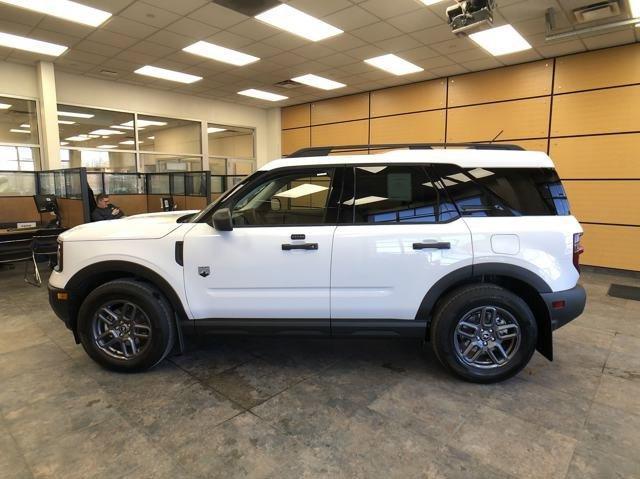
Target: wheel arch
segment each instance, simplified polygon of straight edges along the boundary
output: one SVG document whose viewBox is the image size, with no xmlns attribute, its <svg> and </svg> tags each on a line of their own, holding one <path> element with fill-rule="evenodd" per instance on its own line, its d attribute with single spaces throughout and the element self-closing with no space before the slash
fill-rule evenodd
<svg viewBox="0 0 640 479">
<path fill-rule="evenodd" d="M 538 336 L 536 349 L 549 360 L 553 360 L 552 328 L 550 314 L 540 294 L 553 291 L 545 280 L 536 274 L 522 267 L 501 263 L 482 263 L 484 264 L 469 265 L 447 274 L 435 283 L 422 300 L 415 319 L 427 320 L 427 336 L 429 333 L 432 313 L 437 309 L 439 302 L 455 289 L 468 284 L 489 283 L 498 285 L 516 294 L 526 302 L 535 316 L 538 328 Z"/>
<path fill-rule="evenodd" d="M 70 326 L 76 335 L 78 313 L 82 303 L 89 293 L 99 286 L 115 279 L 130 278 L 147 282 L 154 286 L 166 297 L 180 320 L 187 319 L 186 312 L 179 296 L 174 289 L 161 275 L 145 266 L 126 261 L 102 261 L 85 267 L 74 274 L 64 287 L 72 296 L 72 302 L 73 306 L 70 311 Z"/>
</svg>

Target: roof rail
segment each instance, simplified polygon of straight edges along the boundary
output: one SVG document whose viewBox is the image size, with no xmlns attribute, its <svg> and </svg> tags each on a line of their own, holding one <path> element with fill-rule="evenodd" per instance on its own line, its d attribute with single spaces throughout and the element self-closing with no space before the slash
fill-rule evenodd
<svg viewBox="0 0 640 479">
<path fill-rule="evenodd" d="M 375 144 L 353 145 L 312 147 L 299 149 L 286 157 L 289 158 L 298 158 L 305 157 L 326 156 L 335 151 L 340 151 L 344 152 L 352 151 L 388 149 L 406 148 L 411 149 L 421 149 L 446 148 L 450 147 L 455 148 L 462 148 L 482 150 L 516 150 L 521 151 L 525 150 L 521 146 L 512 144 L 480 143 L 402 143 L 400 144 Z"/>
</svg>

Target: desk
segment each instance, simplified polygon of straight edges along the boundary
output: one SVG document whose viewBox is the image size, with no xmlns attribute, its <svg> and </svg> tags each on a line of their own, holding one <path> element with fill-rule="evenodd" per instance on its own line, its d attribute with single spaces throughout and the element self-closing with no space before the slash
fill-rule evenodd
<svg viewBox="0 0 640 479">
<path fill-rule="evenodd" d="M 14 228 L 8 229 L 0 229 L 0 236 L 5 236 L 16 235 L 26 233 L 30 233 L 32 234 L 41 229 L 43 229 L 42 228 L 35 228 L 24 228 L 18 229 Z"/>
</svg>

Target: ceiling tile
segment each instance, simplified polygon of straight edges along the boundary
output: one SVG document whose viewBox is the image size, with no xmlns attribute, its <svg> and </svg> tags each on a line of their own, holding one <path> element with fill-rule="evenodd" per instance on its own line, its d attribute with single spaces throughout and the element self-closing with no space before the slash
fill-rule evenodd
<svg viewBox="0 0 640 479">
<path fill-rule="evenodd" d="M 414 48 L 421 47 L 422 43 L 412 37 L 408 35 L 402 35 L 400 36 L 376 42 L 376 46 L 381 48 L 390 53 L 396 53 L 403 50 L 408 50 Z"/>
<path fill-rule="evenodd" d="M 379 22 L 352 31 L 351 33 L 355 36 L 367 42 L 375 42 L 401 35 L 400 31 L 394 27 L 384 22 Z"/>
<path fill-rule="evenodd" d="M 382 55 L 386 53 L 385 51 L 372 45 L 365 45 L 365 46 L 350 50 L 346 51 L 346 54 L 358 59 L 365 60 L 374 57 Z"/>
<path fill-rule="evenodd" d="M 399 55 L 403 58 L 410 61 L 416 61 L 424 59 L 429 58 L 435 57 L 440 55 L 438 52 L 429 47 L 425 46 L 421 46 L 419 47 L 410 49 L 399 52 Z"/>
<path fill-rule="evenodd" d="M 354 63 L 356 61 L 353 57 L 346 55 L 342 53 L 334 53 L 320 59 L 320 62 L 328 66 L 337 67 Z"/>
<path fill-rule="evenodd" d="M 272 61 L 270 60 L 262 60 L 251 65 L 251 69 L 258 72 L 263 73 L 268 73 L 277 71 L 281 69 L 282 65 Z"/>
<path fill-rule="evenodd" d="M 295 65 L 303 63 L 307 61 L 307 58 L 295 54 L 291 52 L 284 52 L 274 56 L 269 59 L 276 63 L 287 66 Z"/>
<path fill-rule="evenodd" d="M 462 64 L 467 62 L 479 60 L 485 60 L 493 57 L 481 48 L 477 47 L 468 50 L 452 53 L 446 55 L 454 61 L 454 62 Z"/>
<path fill-rule="evenodd" d="M 154 42 L 143 40 L 130 48 L 130 50 L 135 52 L 144 54 L 154 58 L 162 57 L 174 52 L 176 48 L 164 46 Z"/>
<path fill-rule="evenodd" d="M 147 40 L 162 45 L 176 49 L 181 49 L 193 43 L 193 40 L 187 37 L 165 30 L 161 30 L 156 33 L 148 37 Z"/>
<path fill-rule="evenodd" d="M 340 69 L 352 75 L 357 74 L 363 73 L 369 71 L 372 67 L 361 60 L 360 62 L 354 63 L 349 65 L 341 66 Z"/>
<path fill-rule="evenodd" d="M 106 57 L 93 53 L 85 52 L 77 50 L 72 50 L 65 53 L 60 59 L 64 58 L 64 61 L 68 63 L 71 62 L 78 62 L 87 63 L 95 65 L 99 65 L 105 62 L 107 59 Z"/>
<path fill-rule="evenodd" d="M 301 46 L 310 42 L 307 40 L 289 33 L 284 32 L 275 35 L 271 37 L 266 38 L 262 41 L 266 44 L 278 48 L 282 50 L 290 50 Z M 327 39 L 323 43 L 327 44 Z M 344 35 L 339 35 L 336 37 L 340 37 Z"/>
<path fill-rule="evenodd" d="M 35 28 L 28 36 L 40 40 L 54 43 L 71 47 L 79 42 L 81 40 L 77 37 L 75 37 L 56 32 L 53 32 L 39 28 Z"/>
<path fill-rule="evenodd" d="M 466 73 L 469 71 L 464 67 L 460 65 L 455 64 L 453 65 L 435 68 L 429 70 L 438 77 L 442 77 L 456 75 Z"/>
<path fill-rule="evenodd" d="M 109 32 L 102 30 L 97 30 L 89 35 L 87 39 L 108 45 L 114 46 L 120 48 L 127 48 L 133 45 L 139 41 L 138 39 L 119 34 L 113 32 Z"/>
<path fill-rule="evenodd" d="M 423 60 L 421 64 L 424 68 L 428 70 L 432 70 L 436 68 L 447 66 L 455 64 L 449 57 L 442 55 L 440 56 L 434 57 Z"/>
<path fill-rule="evenodd" d="M 287 2 L 292 6 L 310 15 L 317 17 L 323 17 L 339 10 L 342 10 L 352 5 L 348 0 L 324 0 L 320 1 L 316 0 L 292 0 Z M 326 22 L 326 19 L 322 20 Z"/>
<path fill-rule="evenodd" d="M 461 37 L 430 45 L 431 48 L 441 53 L 446 55 L 471 49 L 478 49 L 479 47 L 469 39 Z"/>
<path fill-rule="evenodd" d="M 387 0 L 368 0 L 359 4 L 359 6 L 369 11 L 381 19 L 385 19 L 409 12 L 425 8 L 414 0 L 395 0 L 391 1 Z"/>
<path fill-rule="evenodd" d="M 349 34 L 345 33 L 322 41 L 323 45 L 327 46 L 337 51 L 343 51 L 367 45 L 366 43 L 358 38 Z"/>
<path fill-rule="evenodd" d="M 45 16 L 42 21 L 38 24 L 38 28 L 63 34 L 81 38 L 85 37 L 95 29 L 89 26 L 71 22 L 51 16 Z"/>
<path fill-rule="evenodd" d="M 200 40 L 219 32 L 220 29 L 192 19 L 190 18 L 184 17 L 166 27 L 167 30 L 195 40 Z"/>
<path fill-rule="evenodd" d="M 168 60 L 177 64 L 182 68 L 187 65 L 190 66 L 198 65 L 202 63 L 203 57 L 198 56 L 185 52 L 181 50 L 178 50 L 163 57 L 164 60 Z M 229 66 L 226 64 L 222 64 L 226 66 L 224 67 Z"/>
<path fill-rule="evenodd" d="M 303 56 L 308 59 L 320 59 L 335 53 L 336 52 L 332 49 L 315 42 L 314 43 L 308 44 L 293 50 L 291 52 L 295 54 Z"/>
<path fill-rule="evenodd" d="M 507 65 L 511 65 L 533 61 L 542 59 L 542 57 L 535 49 L 531 49 L 525 51 L 499 57 L 501 62 Z"/>
<path fill-rule="evenodd" d="M 229 28 L 228 31 L 257 41 L 277 34 L 282 31 L 260 21 L 250 18 Z"/>
<path fill-rule="evenodd" d="M 205 40 L 227 48 L 236 49 L 241 49 L 245 46 L 254 43 L 254 40 L 231 32 L 227 30 L 225 30 L 212 35 Z"/>
<path fill-rule="evenodd" d="M 134 0 L 82 0 L 83 4 L 96 8 L 115 14 L 121 11 L 136 1 Z"/>
<path fill-rule="evenodd" d="M 126 35 L 135 38 L 144 38 L 152 34 L 157 31 L 157 28 L 152 26 L 146 25 L 136 21 L 123 17 L 111 17 L 101 28 L 101 29 Z"/>
<path fill-rule="evenodd" d="M 86 52 L 95 53 L 107 57 L 111 57 L 116 55 L 122 50 L 116 47 L 107 45 L 89 40 L 82 40 L 74 46 L 74 50 L 75 49 Z"/>
<path fill-rule="evenodd" d="M 538 0 L 534 1 L 530 1 L 520 2 L 512 5 L 504 6 L 499 6 L 498 10 L 503 17 L 510 23 L 518 22 L 535 18 L 544 18 L 546 10 L 549 8 L 553 8 L 556 12 L 556 16 L 558 20 L 566 20 L 563 10 L 560 7 L 556 0 Z"/>
<path fill-rule="evenodd" d="M 121 12 L 119 15 L 143 24 L 153 26 L 158 28 L 162 28 L 175 21 L 180 17 L 176 14 L 142 2 L 136 2 Z"/>
<path fill-rule="evenodd" d="M 9 23 L 18 23 L 23 25 L 36 26 L 45 16 L 42 14 L 24 9 L 2 4 L 4 5 L 0 5 L 0 19 Z"/>
<path fill-rule="evenodd" d="M 428 9 L 424 8 L 391 18 L 386 21 L 405 33 L 413 32 L 435 26 L 442 25 L 443 20 Z"/>
<path fill-rule="evenodd" d="M 429 28 L 411 33 L 413 37 L 419 40 L 426 45 L 429 45 L 458 38 L 452 33 L 450 25 L 444 24 L 443 25 Z"/>
<path fill-rule="evenodd" d="M 222 29 L 230 27 L 247 19 L 248 17 L 232 10 L 213 3 L 210 3 L 196 10 L 188 15 L 191 18 Z"/>
<path fill-rule="evenodd" d="M 133 51 L 129 49 L 121 52 L 117 55 L 117 58 L 126 61 L 136 64 L 138 67 L 150 64 L 155 64 L 159 57 L 145 54 Z"/>
<path fill-rule="evenodd" d="M 0 19 L 0 31 L 7 33 L 18 35 L 28 35 L 32 31 L 33 27 L 28 25 L 5 21 L 4 19 Z"/>
<path fill-rule="evenodd" d="M 350 31 L 361 27 L 367 25 L 378 22 L 379 20 L 376 16 L 357 6 L 351 6 L 351 7 L 323 18 L 323 20 L 345 31 Z"/>
<path fill-rule="evenodd" d="M 95 69 L 96 65 L 68 59 L 60 59 L 55 62 L 56 70 L 59 69 L 70 72 L 77 73 L 85 73 Z"/>
<path fill-rule="evenodd" d="M 283 50 L 266 44 L 262 42 L 255 42 L 255 43 L 242 47 L 242 52 L 252 55 L 256 56 L 262 59 L 271 57 L 280 53 L 282 53 Z"/>
<path fill-rule="evenodd" d="M 564 55 L 578 52 L 585 51 L 585 47 L 583 43 L 579 40 L 570 40 L 572 41 L 550 44 L 543 46 L 536 47 L 536 50 L 542 55 L 547 58 L 551 57 Z"/>
<path fill-rule="evenodd" d="M 471 71 L 477 71 L 495 68 L 503 66 L 497 59 L 491 57 L 489 58 L 481 59 L 464 62 L 462 65 Z"/>
<path fill-rule="evenodd" d="M 208 3 L 211 0 L 181 0 L 177 1 L 173 0 L 144 0 L 145 3 L 182 15 L 186 15 Z"/>
<path fill-rule="evenodd" d="M 583 41 L 589 50 L 603 48 L 635 42 L 634 30 L 638 29 L 631 26 L 621 31 L 613 32 L 602 35 L 588 37 L 584 37 Z"/>
</svg>

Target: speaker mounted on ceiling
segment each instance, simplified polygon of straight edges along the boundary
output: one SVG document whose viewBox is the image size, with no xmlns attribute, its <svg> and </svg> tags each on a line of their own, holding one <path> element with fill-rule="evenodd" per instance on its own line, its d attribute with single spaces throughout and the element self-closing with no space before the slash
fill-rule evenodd
<svg viewBox="0 0 640 479">
<path fill-rule="evenodd" d="M 254 17 L 259 14 L 264 12 L 281 4 L 280 0 L 212 0 L 212 3 L 214 3 L 250 17 Z"/>
</svg>

